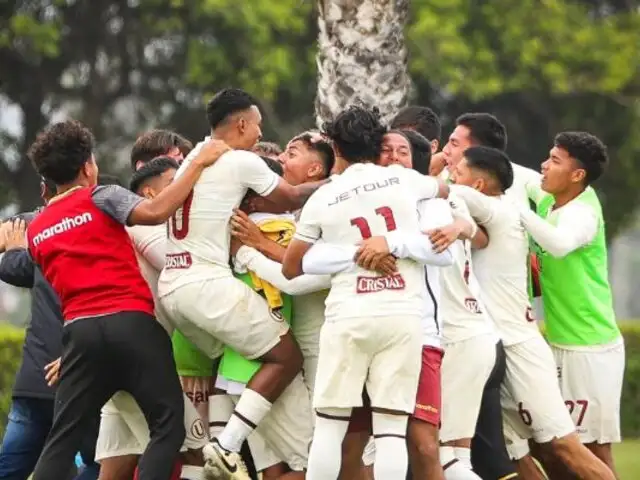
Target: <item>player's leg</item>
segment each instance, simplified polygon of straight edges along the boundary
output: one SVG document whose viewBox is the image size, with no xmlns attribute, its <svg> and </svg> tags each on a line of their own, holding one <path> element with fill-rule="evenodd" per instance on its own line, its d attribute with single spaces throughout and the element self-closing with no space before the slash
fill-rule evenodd
<svg viewBox="0 0 640 480">
<path fill-rule="evenodd" d="M 354 479 L 359 480 L 365 480 L 367 477 L 367 465 L 365 462 L 365 450 L 368 445 L 373 452 L 371 461 L 375 456 L 375 447 L 372 437 L 372 422 L 371 418 L 372 414 L 370 400 L 365 388 L 362 397 L 364 406 L 353 408 L 346 436 L 343 442 L 342 464 L 339 478 L 342 480 Z M 369 464 L 369 466 L 373 464 L 372 460 Z"/>
<path fill-rule="evenodd" d="M 370 350 L 371 323 L 370 319 L 344 319 L 325 322 L 321 331 L 318 369 L 316 377 L 313 405 L 316 410 L 315 429 L 310 451 L 307 478 L 311 480 L 338 478 L 341 469 L 342 445 L 348 429 L 352 408 L 362 405 L 362 394 L 370 361 L 369 348 Z"/>
<path fill-rule="evenodd" d="M 517 476 L 516 469 L 507 452 L 505 441 L 505 433 L 503 429 L 503 420 L 501 400 L 501 387 L 506 371 L 506 357 L 504 348 L 500 340 L 494 344 L 495 354 L 495 363 L 483 390 L 475 433 L 471 443 L 471 460 L 473 469 L 481 478 L 496 479 L 511 479 Z"/>
<path fill-rule="evenodd" d="M 421 359 L 422 355 L 422 323 L 420 317 L 401 316 L 403 317 L 379 317 L 375 319 L 373 332 L 376 336 L 374 345 L 378 346 L 369 367 L 367 382 L 367 391 L 371 399 L 373 432 L 377 454 L 374 466 L 374 478 L 384 480 L 396 480 L 405 477 L 408 465 L 407 437 L 408 416 L 414 412 L 416 404 L 416 396 L 422 363 Z M 438 446 L 436 433 L 434 452 L 440 475 L 432 478 L 442 478 L 442 473 L 437 454 Z"/>
<path fill-rule="evenodd" d="M 545 448 L 550 448 L 553 452 L 567 467 L 581 478 L 588 480 L 602 479 L 614 480 L 615 476 L 607 466 L 581 444 L 572 420 L 562 398 L 558 382 L 556 365 L 550 348 L 541 335 L 508 348 L 507 359 L 507 373 L 505 381 L 517 404 L 521 420 L 529 426 L 534 440 Z"/>
<path fill-rule="evenodd" d="M 320 332 L 325 319 L 324 310 L 324 301 L 326 297 L 326 292 L 315 292 L 315 293 L 293 298 L 293 304 L 295 315 L 295 320 L 291 327 L 294 336 L 299 346 L 303 356 L 303 374 L 305 382 L 312 398 L 313 393 L 318 362 Z"/>
<path fill-rule="evenodd" d="M 185 439 L 185 398 L 177 375 L 170 338 L 162 326 L 152 316 L 136 312 L 122 312 L 116 320 L 105 323 L 104 334 L 110 341 L 114 354 L 118 356 L 120 365 L 122 390 L 130 393 L 144 415 L 149 431 L 150 440 L 142 456 L 138 467 L 139 479 L 144 480 L 152 478 L 169 478 L 181 447 Z M 201 426 L 200 418 L 195 415 Z M 202 435 L 205 430 L 201 425 Z"/>
<path fill-rule="evenodd" d="M 620 405 L 625 363 L 624 342 L 618 341 L 609 346 L 595 348 L 589 351 L 578 351 L 552 347 L 558 369 L 560 385 L 563 397 L 577 428 L 580 440 L 615 473 L 615 469 L 612 451 L 612 443 L 617 443 L 621 441 L 620 424 Z"/>
<path fill-rule="evenodd" d="M 414 478 L 444 479 L 443 467 L 440 462 L 439 451 L 439 432 L 441 404 L 441 366 L 443 354 L 442 350 L 431 347 L 426 346 L 422 347 L 422 359 L 420 375 L 415 404 L 415 410 L 409 420 L 408 435 L 409 460 L 412 473 Z"/>
<path fill-rule="evenodd" d="M 107 322 L 118 319 L 112 316 L 79 320 L 65 326 L 63 334 L 63 349 L 60 378 L 57 389 L 53 423 L 43 450 L 33 473 L 33 480 L 46 480 L 54 478 L 65 478 L 81 445 L 85 431 L 85 426 L 93 419 L 99 416 L 101 407 L 110 397 L 116 388 L 114 380 L 120 373 L 117 365 L 109 364 L 113 356 L 101 332 Z"/>
<path fill-rule="evenodd" d="M 469 478 L 480 478 L 472 472 L 471 457 L 471 442 L 476 430 L 484 388 L 496 364 L 496 350 L 494 336 L 489 334 L 446 345 L 442 366 L 442 423 L 440 431 L 440 460 L 444 468 L 445 478 L 460 478 L 467 470 Z M 496 421 L 500 422 L 500 411 Z M 475 359 L 471 363 L 468 359 Z"/>
</svg>

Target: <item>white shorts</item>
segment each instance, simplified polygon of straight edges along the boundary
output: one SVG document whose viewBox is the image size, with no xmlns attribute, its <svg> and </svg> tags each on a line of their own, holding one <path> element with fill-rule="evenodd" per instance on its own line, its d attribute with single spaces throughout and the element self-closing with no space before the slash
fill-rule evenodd
<svg viewBox="0 0 640 480">
<path fill-rule="evenodd" d="M 505 347 L 507 368 L 502 388 L 502 403 L 505 426 L 505 437 L 510 455 L 515 459 L 517 453 L 509 447 L 510 443 L 514 445 L 523 443 L 518 440 L 532 438 L 538 443 L 547 443 L 556 438 L 561 438 L 575 432 L 575 427 L 563 400 L 557 378 L 557 370 L 550 347 L 540 334 L 538 336 L 517 344 Z"/>
<path fill-rule="evenodd" d="M 351 318 L 325 322 L 321 331 L 319 361 L 313 403 L 314 409 L 331 408 L 350 408 L 362 406 L 362 394 L 365 383 L 372 407 L 384 408 L 409 413 L 414 413 L 417 389 L 422 363 L 422 320 L 420 316 L 383 317 Z"/>
<path fill-rule="evenodd" d="M 160 299 L 163 307 L 176 326 L 192 343 L 211 358 L 218 358 L 222 353 L 226 344 L 248 359 L 256 359 L 267 353 L 280 342 L 280 337 L 286 333 L 289 328 L 283 317 L 277 312 L 272 312 L 263 298 L 241 281 L 232 277 L 226 277 L 187 284 L 171 292 Z"/>
<path fill-rule="evenodd" d="M 120 390 L 102 407 L 100 427 L 96 447 L 96 461 L 127 455 L 142 455 L 149 442 L 150 436 L 147 422 L 137 403 L 129 393 Z M 185 394 L 184 396 L 185 404 L 184 414 L 186 437 L 181 451 L 196 450 L 205 446 L 208 441 L 207 430 L 194 406 Z"/>
<path fill-rule="evenodd" d="M 440 435 L 440 442 L 446 442 L 474 437 L 484 389 L 487 381 L 495 365 L 496 359 L 496 339 L 494 333 L 488 333 L 458 342 L 446 344 L 441 368 L 442 412 Z"/>
<path fill-rule="evenodd" d="M 293 471 L 302 471 L 307 468 L 309 448 L 312 439 L 313 431 L 311 402 L 308 391 L 303 379 L 302 374 L 298 374 L 278 399 L 274 403 L 270 411 L 259 424 L 248 441 L 257 471 L 261 471 L 282 461 L 288 465 Z M 239 396 L 231 395 L 232 400 L 237 403 Z"/>
<path fill-rule="evenodd" d="M 623 340 L 619 339 L 611 344 L 597 347 L 587 350 L 569 350 L 554 346 L 551 347 L 557 364 L 561 391 L 567 407 L 574 421 L 582 443 L 617 443 L 621 441 L 620 418 L 620 406 L 625 364 L 625 349 Z"/>
<path fill-rule="evenodd" d="M 300 347 L 303 357 L 303 374 L 304 380 L 312 397 L 313 394 L 318 363 L 320 332 L 325 319 L 324 306 L 327 295 L 327 291 L 321 291 L 295 297 L 293 301 L 293 307 L 295 314 L 295 320 L 290 328 Z"/>
</svg>

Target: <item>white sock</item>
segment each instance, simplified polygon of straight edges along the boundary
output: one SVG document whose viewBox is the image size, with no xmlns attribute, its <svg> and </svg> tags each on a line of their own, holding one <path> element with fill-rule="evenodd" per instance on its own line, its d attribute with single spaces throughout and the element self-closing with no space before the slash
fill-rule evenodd
<svg viewBox="0 0 640 480">
<path fill-rule="evenodd" d="M 221 434 L 233 413 L 235 406 L 230 396 L 225 393 L 217 393 L 209 396 L 208 401 L 209 433 L 210 439 L 216 438 Z"/>
<path fill-rule="evenodd" d="M 271 409 L 272 404 L 258 393 L 248 388 L 245 388 L 228 423 L 218 438 L 218 441 L 223 448 L 230 451 L 239 452 L 244 441 Z"/>
<path fill-rule="evenodd" d="M 440 462 L 443 467 L 457 459 L 455 452 L 455 448 L 450 446 L 441 446 L 439 449 Z"/>
<path fill-rule="evenodd" d="M 481 480 L 470 468 L 466 468 L 462 461 L 456 457 L 455 452 L 457 448 L 446 446 L 442 446 L 439 451 L 441 464 L 443 467 L 447 466 L 444 470 L 444 475 L 446 480 Z"/>
<path fill-rule="evenodd" d="M 316 415 L 315 428 L 309 455 L 308 466 L 306 476 L 306 480 L 319 480 L 334 479 L 338 478 L 340 472 L 342 456 L 342 443 L 347 432 L 349 424 L 349 419 L 351 415 L 351 409 L 320 409 Z M 337 418 L 326 418 L 331 417 Z"/>
<path fill-rule="evenodd" d="M 189 465 L 183 465 L 181 470 L 181 474 L 180 476 L 181 480 L 205 480 L 204 473 L 204 467 Z"/>
<path fill-rule="evenodd" d="M 454 449 L 456 458 L 464 465 L 467 469 L 472 470 L 471 455 L 471 449 L 463 447 L 455 447 Z"/>
<path fill-rule="evenodd" d="M 406 435 L 408 419 L 408 415 L 391 415 L 372 412 L 372 422 L 373 432 L 376 450 L 383 454 L 376 457 L 374 465 L 374 478 L 377 480 L 396 480 L 405 478 L 407 473 L 408 465 L 408 455 L 406 443 Z"/>
</svg>

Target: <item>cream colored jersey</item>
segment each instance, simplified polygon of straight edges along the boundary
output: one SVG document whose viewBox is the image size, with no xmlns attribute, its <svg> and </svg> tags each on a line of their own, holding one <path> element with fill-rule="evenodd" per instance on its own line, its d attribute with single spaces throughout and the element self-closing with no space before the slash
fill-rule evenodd
<svg viewBox="0 0 640 480">
<path fill-rule="evenodd" d="M 381 167 L 373 164 L 354 164 L 314 193 L 302 211 L 294 238 L 313 244 L 321 238 L 328 243 L 339 245 L 351 246 L 366 238 L 385 234 L 396 229 L 419 233 L 420 227 L 417 206 L 418 201 L 435 197 L 438 191 L 438 184 L 436 180 L 400 166 Z M 356 266 L 351 267 L 333 276 L 329 295 L 326 302 L 326 319 L 387 316 L 394 315 L 421 315 L 424 309 L 424 268 L 414 261 L 401 259 L 398 263 L 398 274 L 382 277 Z"/>
<path fill-rule="evenodd" d="M 230 226 L 228 221 L 250 188 L 260 195 L 268 195 L 277 187 L 280 177 L 272 171 L 262 159 L 253 152 L 235 150 L 223 154 L 214 164 L 203 171 L 192 192 L 183 205 L 169 221 L 169 231 L 166 264 L 159 281 L 159 293 L 161 297 L 186 284 L 211 279 L 231 277 L 232 273 L 229 263 Z M 200 150 L 201 143 L 187 157 L 176 174 L 177 179 Z"/>
<path fill-rule="evenodd" d="M 440 271 L 441 288 L 442 317 L 444 321 L 443 340 L 445 344 L 462 341 L 473 337 L 494 331 L 493 322 L 487 317 L 478 295 L 471 287 L 474 278 L 474 274 L 472 269 L 471 246 L 469 241 L 458 240 L 449 247 L 453 257 L 453 265 Z M 470 215 L 466 204 L 455 197 L 452 193 L 449 197 L 449 202 L 458 216 L 465 218 Z"/>
<path fill-rule="evenodd" d="M 485 227 L 489 236 L 489 245 L 484 249 L 473 251 L 472 257 L 475 274 L 481 288 L 482 302 L 497 327 L 505 346 L 516 344 L 539 335 L 529 300 L 528 291 L 528 258 L 529 248 L 527 236 L 520 220 L 520 211 L 511 199 L 505 196 L 497 197 L 489 197 L 469 187 L 454 185 L 451 190 L 465 201 L 472 216 L 478 224 Z"/>
<path fill-rule="evenodd" d="M 512 162 L 511 165 L 512 165 L 514 177 L 512 186 L 506 190 L 505 194 L 519 205 L 523 207 L 529 208 L 529 197 L 527 191 L 527 186 L 531 183 L 540 184 L 541 174 L 531 169 Z"/>
<path fill-rule="evenodd" d="M 166 225 L 147 226 L 139 225 L 127 227 L 128 234 L 133 244 L 141 274 L 148 284 L 153 296 L 156 308 L 155 313 L 157 319 L 169 334 L 173 332 L 173 327 L 164 312 L 159 306 L 158 297 L 158 280 L 165 263 L 165 259 L 167 244 L 167 236 Z"/>
</svg>

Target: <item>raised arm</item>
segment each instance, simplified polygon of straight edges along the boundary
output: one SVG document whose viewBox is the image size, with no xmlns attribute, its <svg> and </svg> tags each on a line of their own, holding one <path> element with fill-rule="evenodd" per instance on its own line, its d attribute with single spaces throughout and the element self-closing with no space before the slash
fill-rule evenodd
<svg viewBox="0 0 640 480">
<path fill-rule="evenodd" d="M 528 209 L 522 209 L 520 213 L 522 224 L 531 236 L 541 248 L 554 257 L 561 258 L 593 241 L 598 231 L 599 221 L 595 214 L 588 206 L 576 202 L 566 205 L 559 210 L 557 222 L 555 226 Z"/>
<path fill-rule="evenodd" d="M 491 198 L 476 190 L 470 187 L 461 185 L 451 185 L 451 190 L 455 195 L 464 201 L 473 219 L 480 225 L 486 225 L 493 219 L 494 213 L 494 205 L 495 199 Z"/>
<path fill-rule="evenodd" d="M 280 290 L 291 295 L 302 295 L 330 288 L 330 277 L 327 275 L 302 275 L 290 280 L 286 279 L 282 273 L 282 265 L 279 263 L 268 258 L 256 249 L 242 245 L 235 256 L 235 261 L 237 266 L 246 268 L 254 272 L 262 279 L 270 283 Z"/>
</svg>

